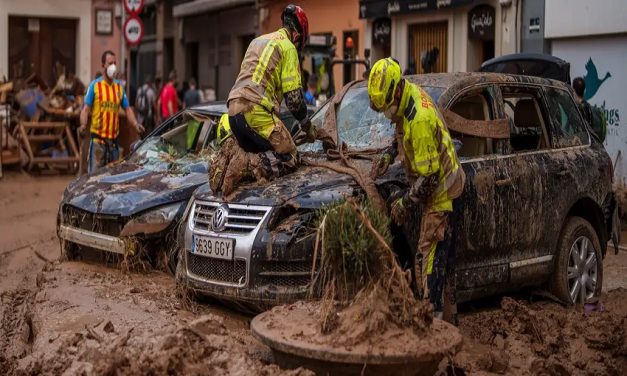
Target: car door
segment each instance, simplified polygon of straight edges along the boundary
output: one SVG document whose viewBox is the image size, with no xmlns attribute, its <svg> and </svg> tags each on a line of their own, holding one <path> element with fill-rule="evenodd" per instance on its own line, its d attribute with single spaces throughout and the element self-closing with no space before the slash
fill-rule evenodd
<svg viewBox="0 0 627 376">
<path fill-rule="evenodd" d="M 542 247 L 547 225 L 546 219 L 549 209 L 548 202 L 552 199 L 545 188 L 549 177 L 548 162 L 551 157 L 551 126 L 541 86 L 530 84 L 504 83 L 499 85 L 502 113 L 510 122 L 510 138 L 501 150 L 501 155 L 495 160 L 495 208 L 494 213 L 497 231 L 496 238 L 498 256 L 494 261 L 507 267 L 510 277 L 510 284 L 516 287 L 538 283 L 532 278 L 527 278 L 535 272 L 547 272 L 550 267 L 551 258 L 547 256 L 549 250 Z"/>
<path fill-rule="evenodd" d="M 497 237 L 498 231 L 494 213 L 496 201 L 495 196 L 495 162 L 497 157 L 494 140 L 483 135 L 488 130 L 476 128 L 489 127 L 489 121 L 495 121 L 499 113 L 495 87 L 491 85 L 483 85 L 470 88 L 454 97 L 443 114 L 452 137 L 458 145 L 458 155 L 467 178 L 461 198 L 456 203 L 462 207 L 455 207 L 459 221 L 456 226 L 457 236 L 456 244 L 457 288 L 461 293 L 460 298 L 465 301 L 464 292 L 470 292 L 485 286 L 505 281 L 507 277 L 506 270 L 495 262 L 498 248 Z M 473 128 L 477 132 L 470 132 L 468 128 Z"/>
<path fill-rule="evenodd" d="M 578 200 L 588 195 L 592 192 L 608 192 L 607 187 L 602 187 L 601 183 L 609 180 L 601 175 L 609 173 L 604 166 L 598 152 L 591 147 L 591 139 L 575 102 L 570 93 L 566 89 L 555 87 L 545 87 L 547 104 L 553 128 L 553 150 L 550 157 L 547 161 L 550 174 L 550 179 L 546 187 L 548 194 L 555 199 L 549 203 L 551 210 L 547 211 L 548 223 L 552 226 L 547 226 L 545 237 L 545 247 L 550 252 L 556 248 L 560 231 L 566 216 L 572 205 Z M 606 197 L 592 197 L 600 205 Z"/>
</svg>

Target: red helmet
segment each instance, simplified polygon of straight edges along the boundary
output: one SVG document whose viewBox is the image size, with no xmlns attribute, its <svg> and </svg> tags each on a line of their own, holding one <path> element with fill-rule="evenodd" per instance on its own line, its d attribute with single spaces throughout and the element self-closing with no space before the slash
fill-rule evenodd
<svg viewBox="0 0 627 376">
<path fill-rule="evenodd" d="M 288 26 L 293 27 L 299 32 L 301 36 L 298 42 L 299 46 L 296 46 L 301 50 L 304 46 L 306 41 L 309 34 L 308 20 L 305 11 L 299 6 L 294 5 L 290 3 L 283 11 L 281 17 L 284 26 Z"/>
</svg>

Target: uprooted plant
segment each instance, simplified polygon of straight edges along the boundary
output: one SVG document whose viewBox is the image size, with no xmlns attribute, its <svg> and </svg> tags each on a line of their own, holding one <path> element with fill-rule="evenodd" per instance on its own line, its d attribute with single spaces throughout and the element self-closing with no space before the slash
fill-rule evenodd
<svg viewBox="0 0 627 376">
<path fill-rule="evenodd" d="M 391 238 L 389 227 L 390 221 L 385 212 L 376 209 L 369 201 L 359 202 L 354 199 L 347 200 L 326 208 L 318 213 L 318 229 L 316 243 L 316 254 L 321 253 L 321 263 L 315 285 L 322 291 L 321 310 L 321 331 L 327 334 L 334 332 L 340 334 L 345 344 L 355 344 L 384 331 L 392 325 L 401 328 L 411 328 L 418 331 L 428 328 L 432 322 L 430 305 L 416 300 L 411 290 L 408 275 L 400 267 L 390 246 Z"/>
</svg>

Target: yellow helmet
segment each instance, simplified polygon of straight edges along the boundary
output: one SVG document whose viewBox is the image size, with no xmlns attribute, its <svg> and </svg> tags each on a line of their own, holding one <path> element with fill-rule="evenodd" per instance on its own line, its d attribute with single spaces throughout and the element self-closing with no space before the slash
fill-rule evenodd
<svg viewBox="0 0 627 376">
<path fill-rule="evenodd" d="M 368 80 L 368 92 L 371 104 L 376 111 L 384 111 L 392 104 L 396 88 L 401 78 L 401 69 L 399 63 L 390 57 L 377 61 L 372 68 Z"/>
<path fill-rule="evenodd" d="M 216 137 L 218 144 L 219 145 L 223 145 L 222 144 L 231 134 L 231 130 L 229 121 L 229 117 L 227 113 L 226 113 L 221 116 L 221 117 L 218 124 Z"/>
</svg>

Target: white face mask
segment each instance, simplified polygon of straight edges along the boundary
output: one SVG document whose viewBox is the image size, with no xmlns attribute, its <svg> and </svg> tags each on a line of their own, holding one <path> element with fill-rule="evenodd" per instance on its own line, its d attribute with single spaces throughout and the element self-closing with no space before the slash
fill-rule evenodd
<svg viewBox="0 0 627 376">
<path fill-rule="evenodd" d="M 106 72 L 107 76 L 112 79 L 117 71 L 117 68 L 115 64 L 112 64 L 107 67 Z"/>
<path fill-rule="evenodd" d="M 384 116 L 389 119 L 392 120 L 396 119 L 397 117 L 398 107 L 399 109 L 398 105 L 390 105 L 384 112 Z"/>
</svg>

